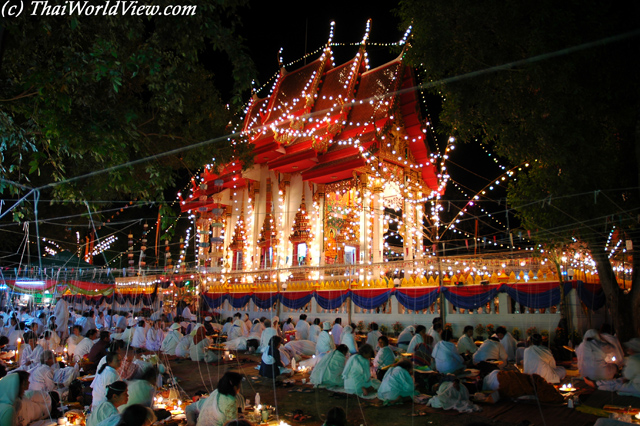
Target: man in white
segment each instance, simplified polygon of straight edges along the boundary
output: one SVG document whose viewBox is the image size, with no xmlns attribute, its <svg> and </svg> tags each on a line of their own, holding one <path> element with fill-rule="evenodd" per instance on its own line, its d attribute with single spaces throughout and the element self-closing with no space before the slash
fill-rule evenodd
<svg viewBox="0 0 640 426">
<path fill-rule="evenodd" d="M 56 388 L 54 381 L 54 371 L 52 367 L 55 361 L 55 357 L 52 351 L 46 350 L 41 354 L 40 365 L 33 370 L 31 372 L 29 379 L 29 390 L 51 392 Z"/>
<path fill-rule="evenodd" d="M 474 365 L 484 361 L 500 361 L 499 369 L 507 365 L 507 355 L 504 348 L 496 336 L 492 336 L 484 342 L 473 356 Z"/>
<path fill-rule="evenodd" d="M 385 374 L 386 370 L 381 370 L 385 367 L 389 366 L 395 362 L 395 355 L 389 346 L 388 336 L 379 336 L 377 344 L 379 348 L 373 361 L 373 365 L 376 370 L 377 374 L 377 379 L 381 381 Z"/>
<path fill-rule="evenodd" d="M 55 307 L 55 317 L 56 331 L 62 340 L 68 333 L 69 311 L 69 307 L 67 302 L 59 295 L 56 298 L 57 301 Z"/>
<path fill-rule="evenodd" d="M 461 356 L 460 356 L 456 347 L 451 341 L 453 337 L 451 330 L 447 329 L 442 331 L 442 341 L 438 342 L 434 347 L 431 354 L 435 361 L 435 369 L 442 374 L 447 374 L 462 371 L 465 367 L 464 361 Z"/>
<path fill-rule="evenodd" d="M 412 398 L 415 394 L 415 387 L 412 375 L 412 363 L 408 360 L 402 360 L 397 366 L 391 367 L 384 377 L 381 383 L 377 394 L 378 398 L 386 403 L 392 403 L 403 399 L 404 398 Z"/>
<path fill-rule="evenodd" d="M 315 318 L 314 322 L 310 327 L 309 336 L 309 340 L 315 342 L 313 343 L 317 342 L 318 335 L 319 335 L 322 330 L 320 325 L 321 323 L 319 318 Z"/>
<path fill-rule="evenodd" d="M 346 355 L 348 351 L 347 347 L 344 345 L 339 345 L 334 351 L 321 358 L 316 364 L 310 376 L 310 383 L 319 386 L 329 388 L 344 386 L 344 380 L 342 376 L 346 361 Z"/>
<path fill-rule="evenodd" d="M 409 344 L 407 348 L 407 353 L 414 353 L 418 345 L 425 343 L 426 327 L 422 325 L 418 325 L 415 330 L 416 332 Z"/>
<path fill-rule="evenodd" d="M 640 397 L 640 338 L 634 338 L 624 344 L 627 348 L 630 354 L 622 371 L 622 378 L 611 380 L 599 380 L 595 382 L 585 378 L 585 382 L 592 387 L 596 387 L 601 390 L 614 391 L 621 395 L 627 395 Z"/>
<path fill-rule="evenodd" d="M 341 318 L 336 318 L 332 329 L 331 332 L 332 338 L 333 336 L 334 344 L 336 345 L 340 344 L 341 340 L 341 336 L 343 328 L 341 324 Z"/>
<path fill-rule="evenodd" d="M 179 330 L 181 328 L 179 323 L 173 323 L 171 326 L 169 331 L 162 342 L 161 349 L 162 352 L 169 355 L 175 355 L 175 350 L 178 343 L 183 336 L 182 335 Z"/>
<path fill-rule="evenodd" d="M 323 331 L 319 335 L 316 344 L 316 357 L 320 356 L 321 357 L 327 353 L 335 349 L 335 345 L 334 341 L 329 333 L 331 329 L 331 322 L 327 321 L 323 323 Z"/>
<path fill-rule="evenodd" d="M 457 347 L 458 353 L 467 359 L 469 359 L 478 349 L 473 339 L 473 326 L 467 325 L 464 329 L 464 333 L 458 340 Z"/>
<path fill-rule="evenodd" d="M 140 320 L 135 328 L 133 333 L 133 337 L 131 341 L 131 346 L 137 349 L 144 349 L 146 341 L 146 335 L 145 322 L 144 320 Z"/>
<path fill-rule="evenodd" d="M 555 360 L 550 350 L 542 345 L 542 336 L 536 333 L 531 336 L 531 345 L 524 351 L 523 370 L 524 374 L 537 374 L 550 383 L 560 383 L 566 375 L 566 370 L 562 367 L 557 367 Z"/>
<path fill-rule="evenodd" d="M 442 340 L 441 335 L 441 333 L 443 329 L 442 319 L 439 317 L 435 317 L 432 321 L 432 326 L 427 332 L 428 335 L 432 336 L 434 345 L 441 341 Z"/>
<path fill-rule="evenodd" d="M 504 326 L 499 326 L 495 333 L 506 351 L 507 355 L 509 361 L 515 361 L 516 357 L 517 342 L 510 333 L 509 334 Z"/>
<path fill-rule="evenodd" d="M 70 357 L 74 356 L 77 345 L 81 342 L 84 338 L 81 333 L 82 327 L 78 325 L 74 325 L 72 328 L 72 334 L 68 337 L 67 342 L 67 351 Z"/>
<path fill-rule="evenodd" d="M 296 325 L 296 340 L 310 340 L 309 338 L 310 330 L 310 326 L 306 319 L 307 319 L 307 314 L 301 314 L 298 321 Z"/>
<path fill-rule="evenodd" d="M 265 328 L 262 333 L 260 338 L 260 342 L 258 352 L 262 353 L 266 351 L 269 346 L 269 342 L 273 336 L 277 335 L 277 330 L 271 326 L 271 320 L 265 318 L 264 324 Z"/>
<path fill-rule="evenodd" d="M 86 355 L 88 355 L 94 343 L 96 343 L 98 339 L 97 332 L 95 329 L 90 329 L 87 333 L 84 339 L 81 340 L 77 345 L 74 352 L 74 359 L 77 361 L 81 359 Z"/>
</svg>

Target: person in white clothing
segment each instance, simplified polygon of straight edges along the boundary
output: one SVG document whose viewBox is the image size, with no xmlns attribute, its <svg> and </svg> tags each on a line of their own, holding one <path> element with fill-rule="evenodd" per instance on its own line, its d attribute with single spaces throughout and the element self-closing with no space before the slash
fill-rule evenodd
<svg viewBox="0 0 640 426">
<path fill-rule="evenodd" d="M 346 361 L 346 356 L 348 352 L 348 348 L 344 345 L 339 345 L 336 349 L 319 360 L 314 367 L 311 373 L 309 382 L 317 386 L 329 388 L 344 386 L 344 380 L 342 376 Z"/>
<path fill-rule="evenodd" d="M 162 343 L 160 350 L 164 353 L 168 355 L 175 355 L 175 350 L 180 340 L 183 336 L 180 330 L 181 328 L 179 323 L 173 323 L 170 328 Z"/>
<path fill-rule="evenodd" d="M 350 357 L 345 366 L 342 376 L 345 382 L 345 391 L 350 394 L 355 394 L 361 397 L 371 398 L 375 398 L 376 394 L 375 391 L 380 387 L 380 381 L 371 377 L 370 361 L 375 355 L 372 347 L 365 343 L 359 350 L 358 354 Z"/>
<path fill-rule="evenodd" d="M 106 399 L 94 409 L 91 412 L 86 419 L 86 426 L 96 426 L 106 419 L 119 414 L 118 408 L 128 402 L 128 385 L 123 381 L 117 381 L 107 386 Z"/>
<path fill-rule="evenodd" d="M 634 338 L 624 344 L 627 348 L 630 354 L 626 361 L 625 365 L 622 371 L 622 377 L 617 379 L 592 381 L 587 378 L 584 379 L 589 386 L 596 387 L 601 390 L 616 392 L 620 395 L 624 395 L 640 397 L 640 338 Z"/>
<path fill-rule="evenodd" d="M 484 341 L 473 356 L 473 360 L 474 364 L 479 364 L 480 362 L 495 361 L 499 361 L 499 368 L 504 368 L 507 363 L 507 356 L 506 351 L 495 335 Z"/>
<path fill-rule="evenodd" d="M 78 343 L 75 349 L 74 354 L 74 358 L 76 361 L 81 360 L 84 356 L 89 354 L 93 345 L 93 344 L 97 342 L 97 329 L 91 329 L 86 333 L 85 338 Z"/>
<path fill-rule="evenodd" d="M 296 340 L 309 340 L 310 326 L 307 320 L 307 314 L 301 314 L 295 328 L 296 332 Z"/>
<path fill-rule="evenodd" d="M 378 349 L 378 338 L 383 334 L 379 331 L 379 327 L 376 322 L 372 322 L 370 325 L 370 330 L 367 335 L 367 338 L 366 343 L 373 347 L 376 352 Z"/>
<path fill-rule="evenodd" d="M 578 368 L 581 376 L 592 380 L 612 380 L 618 370 L 614 353 L 615 353 L 614 347 L 602 340 L 598 331 L 594 329 L 586 331 L 582 342 L 576 349 L 576 355 L 578 359 Z"/>
<path fill-rule="evenodd" d="M 477 347 L 473 338 L 473 333 L 474 329 L 472 325 L 468 325 L 464 327 L 463 335 L 458 339 L 457 348 L 458 352 L 465 360 L 469 360 L 474 353 L 477 352 Z"/>
<path fill-rule="evenodd" d="M 619 339 L 614 335 L 612 327 L 609 324 L 605 323 L 600 327 L 600 335 L 602 340 L 612 346 L 614 350 L 611 355 L 616 357 L 616 361 L 614 363 L 620 368 L 624 367 L 625 362 L 624 358 L 625 354 L 620 343 Z"/>
<path fill-rule="evenodd" d="M 383 369 L 391 365 L 395 362 L 395 355 L 389 346 L 389 341 L 387 336 L 379 336 L 377 345 L 379 349 L 373 361 L 373 366 L 376 370 L 376 375 L 378 380 L 382 380 L 387 370 Z"/>
<path fill-rule="evenodd" d="M 327 321 L 323 323 L 323 331 L 319 335 L 316 344 L 316 357 L 320 356 L 321 357 L 327 353 L 335 349 L 335 345 L 334 341 L 329 333 L 331 326 L 330 322 Z"/>
<path fill-rule="evenodd" d="M 262 353 L 268 349 L 269 344 L 271 337 L 277 335 L 277 330 L 271 326 L 271 320 L 265 318 L 264 324 L 265 328 L 262 333 L 260 337 L 260 341 L 258 351 L 260 353 Z"/>
<path fill-rule="evenodd" d="M 54 371 L 52 367 L 55 361 L 55 357 L 52 351 L 46 350 L 41 354 L 40 365 L 33 369 L 29 378 L 30 386 L 29 384 L 29 389 L 35 391 L 39 391 L 52 392 L 56 387 L 54 380 Z"/>
<path fill-rule="evenodd" d="M 75 325 L 72 328 L 72 334 L 68 337 L 67 342 L 67 352 L 70 357 L 73 357 L 77 346 L 84 338 L 81 333 L 82 327 Z"/>
<path fill-rule="evenodd" d="M 339 318 L 336 318 L 332 329 L 331 332 L 332 338 L 333 336 L 334 344 L 336 345 L 340 344 L 341 339 L 341 335 L 343 328 L 341 324 L 341 318 L 337 317 Z"/>
<path fill-rule="evenodd" d="M 399 362 L 396 366 L 390 368 L 383 378 L 377 393 L 378 398 L 386 404 L 391 404 L 398 401 L 405 400 L 411 401 L 415 393 L 415 385 L 412 376 L 412 363 L 408 360 L 404 360 Z"/>
<path fill-rule="evenodd" d="M 441 336 L 441 334 L 443 330 L 443 326 L 441 321 L 439 317 L 435 318 L 432 327 L 428 330 L 427 334 L 431 336 L 433 339 L 433 345 L 434 345 L 443 340 Z"/>
<path fill-rule="evenodd" d="M 145 346 L 147 350 L 155 352 L 160 350 L 161 347 L 164 340 L 164 333 L 160 326 L 160 321 L 155 320 L 152 325 L 147 332 L 145 340 Z"/>
<path fill-rule="evenodd" d="M 353 333 L 353 328 L 350 326 L 345 326 L 342 331 L 340 344 L 346 345 L 349 349 L 350 354 L 355 354 L 357 351 L 357 346 L 355 342 L 355 337 Z"/>
<path fill-rule="evenodd" d="M 131 346 L 137 349 L 144 349 L 146 342 L 146 337 L 145 322 L 144 320 L 140 320 L 135 328 L 133 332 L 133 336 L 131 342 Z"/>
<path fill-rule="evenodd" d="M 121 379 L 118 370 L 121 365 L 121 359 L 119 354 L 111 352 L 106 355 L 106 363 L 98 369 L 97 373 L 91 385 L 92 390 L 92 409 L 96 409 L 102 402 L 106 401 L 107 386 Z"/>
<path fill-rule="evenodd" d="M 524 351 L 523 370 L 524 374 L 537 374 L 550 383 L 560 383 L 566 375 L 566 370 L 562 367 L 557 367 L 555 360 L 550 350 L 542 345 L 542 336 L 536 333 L 531 336 L 531 345 Z"/>
<path fill-rule="evenodd" d="M 309 340 L 315 343 L 317 340 L 318 336 L 322 330 L 321 325 L 320 327 L 321 322 L 319 318 L 316 318 L 313 323 L 310 327 L 309 336 Z"/>
<path fill-rule="evenodd" d="M 36 343 L 36 337 L 33 332 L 30 331 L 24 334 L 25 344 L 21 346 L 19 356 L 19 368 L 22 370 L 28 371 L 32 369 L 39 364 L 41 355 L 43 351 L 42 347 Z"/>
<path fill-rule="evenodd" d="M 516 355 L 517 342 L 511 334 L 507 332 L 506 327 L 500 326 L 496 329 L 495 333 L 503 346 L 507 354 L 508 361 L 515 361 Z"/>
<path fill-rule="evenodd" d="M 406 350 L 408 349 L 408 346 L 412 339 L 415 333 L 415 326 L 411 325 L 409 326 L 408 326 L 402 331 L 398 337 L 398 341 L 397 345 L 399 349 Z"/>
<path fill-rule="evenodd" d="M 235 372 L 226 372 L 218 382 L 217 388 L 212 393 L 204 402 L 201 407 L 197 422 L 197 426 L 221 426 L 232 420 L 238 418 L 238 410 L 244 410 L 244 397 L 239 393 L 241 386 L 243 376 Z"/>
<path fill-rule="evenodd" d="M 451 330 L 447 329 L 442 331 L 441 338 L 442 336 L 442 341 L 436 343 L 432 351 L 432 356 L 434 359 L 435 365 L 435 369 L 442 374 L 447 374 L 461 372 L 465 367 L 464 360 L 459 354 L 455 344 L 451 342 L 453 336 Z"/>
<path fill-rule="evenodd" d="M 68 333 L 69 311 L 69 306 L 67 302 L 59 295 L 56 297 L 55 314 L 56 319 L 55 321 L 56 327 L 56 331 L 60 338 L 63 340 Z"/>
</svg>

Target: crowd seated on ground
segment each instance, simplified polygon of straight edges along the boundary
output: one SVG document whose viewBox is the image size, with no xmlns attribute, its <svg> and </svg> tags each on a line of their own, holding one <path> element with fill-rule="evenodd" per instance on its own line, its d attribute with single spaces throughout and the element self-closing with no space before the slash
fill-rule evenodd
<svg viewBox="0 0 640 426">
<path fill-rule="evenodd" d="M 385 405 L 400 404 L 415 397 L 417 387 L 435 395 L 430 405 L 437 408 L 471 411 L 477 409 L 469 399 L 469 392 L 459 379 L 468 373 L 467 368 L 477 368 L 485 390 L 494 390 L 508 397 L 535 394 L 543 401 L 556 402 L 563 396 L 551 385 L 562 383 L 568 371 L 557 364 L 553 353 L 537 333 L 531 334 L 527 348 L 519 348 L 516 339 L 502 326 L 480 344 L 473 340 L 474 326 L 467 325 L 459 338 L 436 317 L 428 330 L 425 324 L 408 325 L 392 343 L 376 323 L 371 323 L 368 333 L 355 338 L 355 324 L 342 325 L 342 318 L 324 322 L 301 313 L 296 321 L 289 317 L 282 327 L 277 316 L 254 318 L 240 312 L 218 324 L 209 315 L 202 320 L 197 309 L 186 307 L 183 316 L 157 309 L 149 320 L 126 313 L 120 314 L 105 310 L 99 313 L 66 311 L 66 329 L 54 315 L 32 315 L 34 321 L 22 321 L 28 311 L 1 319 L 0 347 L 10 348 L 12 340 L 22 339 L 16 371 L 0 381 L 0 419 L 13 418 L 21 426 L 46 417 L 68 393 L 70 382 L 79 375 L 79 368 L 96 373 L 91 385 L 91 410 L 86 426 L 112 426 L 129 424 L 125 414 L 138 410 L 146 419 L 154 397 L 161 364 L 154 366 L 142 360 L 142 355 L 157 354 L 167 361 L 177 359 L 183 362 L 224 363 L 223 351 L 243 352 L 259 361 L 259 376 L 279 384 L 295 372 L 296 365 L 311 369 L 309 381 L 313 386 L 365 398 L 378 398 Z M 633 339 L 623 345 L 632 354 L 625 359 L 622 347 L 612 330 L 606 326 L 599 330 L 588 330 L 576 350 L 579 372 L 589 386 L 626 395 L 640 396 L 640 339 Z M 220 381 L 214 393 L 191 404 L 187 412 L 188 426 L 212 426 L 236 419 L 237 409 L 245 404 L 238 390 L 242 376 L 229 372 Z M 59 364 L 53 351 L 60 352 L 64 346 L 67 350 L 69 366 Z M 215 347 L 213 337 L 226 335 L 227 341 Z M 519 352 L 523 358 L 521 373 L 514 364 Z M 428 379 L 414 371 L 435 372 Z M 56 307 L 56 312 L 65 317 L 63 310 Z M 19 413 L 13 404 L 19 399 Z M 0 368 L 5 358 L 0 353 Z"/>
</svg>

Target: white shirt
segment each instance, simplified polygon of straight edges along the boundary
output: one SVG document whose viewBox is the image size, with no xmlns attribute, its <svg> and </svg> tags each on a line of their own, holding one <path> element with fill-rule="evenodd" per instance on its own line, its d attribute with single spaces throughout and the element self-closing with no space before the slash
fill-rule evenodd
<svg viewBox="0 0 640 426">
<path fill-rule="evenodd" d="M 102 402 L 106 401 L 107 386 L 121 379 L 118 372 L 110 366 L 107 365 L 101 373 L 96 375 L 91 385 L 92 390 L 93 388 L 92 397 L 93 399 L 92 404 L 92 408 L 98 407 Z"/>
<path fill-rule="evenodd" d="M 41 364 L 33 370 L 32 369 L 29 379 L 29 389 L 36 391 L 44 391 L 49 392 L 54 390 L 56 386 L 53 379 L 54 375 L 53 369 L 49 366 L 45 364 Z"/>
<path fill-rule="evenodd" d="M 90 339 L 85 337 L 84 339 L 77 344 L 74 354 L 77 359 L 81 359 L 86 355 L 88 355 L 94 343 L 95 342 Z"/>
<path fill-rule="evenodd" d="M 435 345 L 431 354 L 435 361 L 435 369 L 442 374 L 448 374 L 464 368 L 464 362 L 455 345 L 450 342 L 440 341 Z"/>
<path fill-rule="evenodd" d="M 309 340 L 310 327 L 309 323 L 305 320 L 300 319 L 296 325 L 296 339 L 299 340 Z"/>
<path fill-rule="evenodd" d="M 477 351 L 473 356 L 473 362 L 476 364 L 483 361 L 494 360 L 501 361 L 506 365 L 507 359 L 507 355 L 505 350 L 501 343 L 488 339 L 479 347 Z"/>
<path fill-rule="evenodd" d="M 389 346 L 384 347 L 379 349 L 373 361 L 373 366 L 378 369 L 393 364 L 395 361 L 395 356 L 393 352 Z"/>
<path fill-rule="evenodd" d="M 409 344 L 407 349 L 407 353 L 415 353 L 415 350 L 417 346 L 425 342 L 420 334 L 416 334 L 411 340 Z"/>
<path fill-rule="evenodd" d="M 136 348 L 143 348 L 145 347 L 146 339 L 146 334 L 145 329 L 144 327 L 136 326 L 134 331 L 133 333 L 133 337 L 131 341 L 131 346 L 135 347 Z"/>
<path fill-rule="evenodd" d="M 459 354 L 464 354 L 468 351 L 472 354 L 476 352 L 478 348 L 472 338 L 465 334 L 458 339 L 457 348 Z"/>
<path fill-rule="evenodd" d="M 334 341 L 327 331 L 322 331 L 318 337 L 316 345 L 316 356 L 321 356 L 335 349 L 335 345 Z"/>
</svg>

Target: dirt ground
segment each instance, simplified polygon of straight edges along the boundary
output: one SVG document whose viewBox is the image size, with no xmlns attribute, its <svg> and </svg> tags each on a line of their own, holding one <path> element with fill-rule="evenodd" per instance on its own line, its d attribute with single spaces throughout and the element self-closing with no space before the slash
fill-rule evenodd
<svg viewBox="0 0 640 426">
<path fill-rule="evenodd" d="M 189 396 L 200 390 L 210 391 L 216 387 L 218 377 L 230 370 L 242 373 L 245 377 L 241 391 L 244 397 L 253 404 L 256 392 L 260 393 L 261 403 L 276 406 L 279 418 L 292 425 L 321 426 L 327 412 L 331 407 L 338 406 L 345 408 L 350 426 L 369 425 L 402 426 L 410 425 L 439 426 L 465 426 L 473 423 L 480 422 L 496 426 L 517 424 L 524 419 L 536 425 L 566 425 L 569 421 L 573 426 L 593 424 L 597 418 L 570 410 L 565 407 L 540 407 L 532 405 L 525 406 L 505 405 L 485 406 L 482 413 L 461 414 L 432 409 L 412 402 L 383 408 L 378 400 L 363 400 L 353 396 L 335 398 L 333 393 L 323 389 L 314 389 L 310 384 L 302 385 L 301 379 L 309 376 L 298 374 L 294 376 L 296 383 L 291 387 L 275 387 L 272 381 L 260 378 L 255 368 L 259 360 L 257 356 L 240 355 L 240 359 L 226 364 L 208 364 L 189 361 L 170 361 L 173 374 L 179 379 L 179 384 Z M 290 414 L 296 410 L 301 410 L 312 417 L 301 422 L 293 421 Z M 512 421 L 494 420 L 504 412 L 510 415 L 503 415 Z"/>
</svg>

